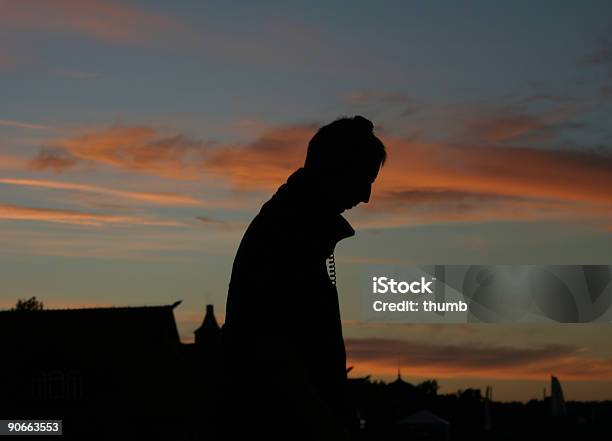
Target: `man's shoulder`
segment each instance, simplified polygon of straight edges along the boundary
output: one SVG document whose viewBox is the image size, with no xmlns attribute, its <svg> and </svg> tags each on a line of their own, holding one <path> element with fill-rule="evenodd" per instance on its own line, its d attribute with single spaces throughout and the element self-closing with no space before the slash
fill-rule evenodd
<svg viewBox="0 0 612 441">
<path fill-rule="evenodd" d="M 247 232 L 251 234 L 264 234 L 276 237 L 290 237 L 294 235 L 303 235 L 304 217 L 300 215 L 299 210 L 295 207 L 282 201 L 277 200 L 273 197 L 263 204 L 259 212 L 253 219 L 248 227 Z"/>
<path fill-rule="evenodd" d="M 251 221 L 243 235 L 238 252 L 243 257 L 251 256 L 255 258 L 259 258 L 265 255 L 281 253 L 285 255 L 293 250 L 299 249 L 304 237 L 304 228 L 300 224 L 298 219 L 282 207 L 276 206 L 272 199 L 264 204 L 259 212 Z"/>
</svg>

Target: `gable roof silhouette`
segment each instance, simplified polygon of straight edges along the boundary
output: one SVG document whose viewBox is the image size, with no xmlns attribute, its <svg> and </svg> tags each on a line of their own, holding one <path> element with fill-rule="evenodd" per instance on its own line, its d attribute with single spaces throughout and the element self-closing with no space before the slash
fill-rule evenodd
<svg viewBox="0 0 612 441">
<path fill-rule="evenodd" d="M 76 346 L 81 350 L 89 348 L 99 348 L 111 345 L 116 349 L 138 349 L 143 350 L 180 344 L 180 339 L 173 312 L 174 305 L 155 306 L 83 308 L 75 309 L 49 309 L 38 311 L 0 311 L 0 343 L 7 346 L 22 347 L 61 346 L 65 349 Z"/>
</svg>

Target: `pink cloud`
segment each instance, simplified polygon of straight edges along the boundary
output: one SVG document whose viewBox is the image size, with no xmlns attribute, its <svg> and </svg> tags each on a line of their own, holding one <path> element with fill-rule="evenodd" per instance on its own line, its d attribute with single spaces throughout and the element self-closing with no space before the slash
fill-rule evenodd
<svg viewBox="0 0 612 441">
<path fill-rule="evenodd" d="M 76 136 L 50 141 L 50 148 L 43 149 L 30 163 L 31 168 L 43 170 L 53 168 L 59 171 L 76 166 L 80 162 L 96 163 L 130 171 L 137 171 L 175 179 L 194 179 L 200 174 L 208 143 L 191 139 L 180 134 L 162 135 L 152 128 L 145 126 L 114 126 L 107 129 L 89 132 Z"/>
<path fill-rule="evenodd" d="M 206 159 L 205 166 L 208 172 L 230 182 L 233 186 L 244 189 L 249 188 L 270 189 L 283 182 L 291 171 L 303 165 L 308 142 L 316 130 L 314 125 L 278 126 L 265 132 L 252 142 L 244 145 L 219 146 L 210 152 Z"/>
<path fill-rule="evenodd" d="M 64 190 L 69 190 L 81 192 L 102 194 L 142 202 L 158 205 L 181 206 L 217 206 L 214 202 L 201 200 L 185 195 L 174 193 L 160 193 L 142 192 L 121 190 L 112 188 L 67 182 L 42 180 L 0 178 L 0 184 L 38 188 Z"/>
<path fill-rule="evenodd" d="M 607 189 L 612 187 L 612 157 L 591 151 L 549 149 L 476 143 L 456 144 L 405 139 L 388 135 L 383 137 L 389 153 L 389 159 L 373 188 L 371 203 L 359 208 L 358 224 L 375 228 L 422 223 L 457 222 L 481 222 L 501 220 L 557 220 L 598 221 L 612 215 L 612 197 Z M 202 141 L 177 134 L 163 134 L 148 126 L 135 127 L 117 126 L 49 142 L 53 155 L 44 150 L 29 164 L 38 169 L 70 167 L 82 162 L 96 163 L 125 170 L 141 172 L 173 179 L 197 179 L 203 176 L 215 178 L 236 189 L 271 192 L 284 181 L 291 172 L 303 164 L 308 142 L 319 126 L 315 124 L 297 124 L 268 127 L 249 143 L 224 143 Z"/>
</svg>

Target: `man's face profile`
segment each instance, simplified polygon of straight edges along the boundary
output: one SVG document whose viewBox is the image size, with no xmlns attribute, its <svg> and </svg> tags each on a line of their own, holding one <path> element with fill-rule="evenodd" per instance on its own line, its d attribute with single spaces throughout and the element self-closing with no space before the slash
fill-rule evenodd
<svg viewBox="0 0 612 441">
<path fill-rule="evenodd" d="M 371 196 L 372 186 L 378 175 L 379 171 L 386 159 L 386 153 L 384 145 L 373 133 L 373 123 L 358 115 L 354 117 L 338 119 L 318 130 L 309 143 L 304 167 L 316 181 L 321 201 L 330 209 L 337 213 L 341 213 L 354 207 L 361 203 L 368 203 Z"/>
<path fill-rule="evenodd" d="M 362 160 L 347 167 L 342 169 L 337 175 L 333 177 L 333 183 L 329 191 L 339 212 L 353 208 L 360 203 L 368 203 L 370 199 L 372 186 L 377 177 L 380 166 L 379 162 Z"/>
</svg>

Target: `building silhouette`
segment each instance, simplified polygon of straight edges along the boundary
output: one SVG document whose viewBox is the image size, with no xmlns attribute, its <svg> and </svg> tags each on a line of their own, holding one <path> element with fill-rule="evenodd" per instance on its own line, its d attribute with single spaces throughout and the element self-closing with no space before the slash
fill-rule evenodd
<svg viewBox="0 0 612 441">
<path fill-rule="evenodd" d="M 195 344 L 208 349 L 218 347 L 221 343 L 221 329 L 214 315 L 214 305 L 210 304 L 206 306 L 206 312 L 201 326 L 194 331 L 194 340 Z"/>
<path fill-rule="evenodd" d="M 0 345 L 3 349 L 3 361 L 0 365 L 0 415 L 4 418 L 63 419 L 65 437 L 77 439 L 116 439 L 120 435 L 146 436 L 150 439 L 194 439 L 214 418 L 215 407 L 219 327 L 215 319 L 212 305 L 208 305 L 203 324 L 196 332 L 196 343 L 181 343 L 173 311 L 181 302 L 172 305 L 70 309 L 31 311 L 0 311 Z"/>
<path fill-rule="evenodd" d="M 207 305 L 201 325 L 195 330 L 193 343 L 181 343 L 174 315 L 179 302 L 170 305 L 25 311 L 0 311 L 0 419 L 62 419 L 65 439 L 110 440 L 122 439 L 175 440 L 202 440 L 219 439 L 219 404 L 221 400 L 222 356 L 221 333 L 212 305 Z M 347 387 L 348 400 L 355 410 L 354 435 L 360 440 L 449 439 L 501 439 L 526 437 L 571 436 L 577 439 L 599 439 L 612 431 L 612 402 L 591 403 L 565 401 L 557 377 L 551 378 L 552 396 L 526 403 L 505 403 L 493 401 L 490 389 L 483 398 L 479 389 L 468 389 L 445 395 L 438 394 L 435 379 L 414 385 L 403 378 L 398 368 L 397 378 L 393 382 L 371 381 L 369 377 L 350 378 Z M 237 414 L 224 421 L 229 424 L 240 424 L 241 415 Z"/>
</svg>

